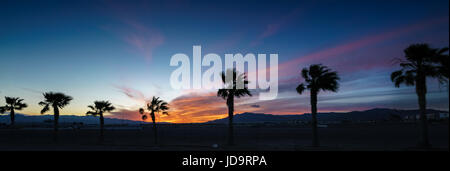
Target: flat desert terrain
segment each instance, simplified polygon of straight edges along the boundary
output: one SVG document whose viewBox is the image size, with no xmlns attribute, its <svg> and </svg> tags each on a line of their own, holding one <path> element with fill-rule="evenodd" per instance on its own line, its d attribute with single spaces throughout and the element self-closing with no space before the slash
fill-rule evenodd
<svg viewBox="0 0 450 171">
<path fill-rule="evenodd" d="M 422 150 L 415 148 L 418 140 L 418 128 L 412 124 L 381 124 L 337 125 L 326 128 L 319 128 L 319 135 L 322 147 L 318 148 L 310 148 L 311 138 L 311 129 L 306 126 L 235 126 L 235 146 L 226 146 L 227 125 L 202 125 L 198 124 L 188 125 L 158 125 L 159 145 L 154 145 L 152 127 L 142 129 L 108 128 L 105 132 L 105 139 L 103 143 L 99 143 L 99 131 L 95 128 L 75 130 L 65 129 L 60 130 L 58 142 L 53 142 L 53 134 L 52 129 L 0 129 L 0 150 L 83 150 L 120 150 L 167 151 L 308 151 L 312 150 L 323 151 L 347 151 L 351 150 L 390 151 Z M 430 140 L 433 146 L 430 150 L 449 151 L 449 130 L 448 123 L 434 123 L 429 126 Z"/>
</svg>

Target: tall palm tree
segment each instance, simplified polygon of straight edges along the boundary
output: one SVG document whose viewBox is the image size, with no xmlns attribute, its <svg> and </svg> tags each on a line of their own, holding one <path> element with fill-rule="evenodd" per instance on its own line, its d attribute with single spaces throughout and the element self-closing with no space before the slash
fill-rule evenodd
<svg viewBox="0 0 450 171">
<path fill-rule="evenodd" d="M 89 105 L 88 108 L 92 109 L 85 114 L 87 115 L 100 116 L 100 141 L 103 142 L 104 138 L 104 115 L 102 114 L 115 110 L 115 107 L 108 101 L 96 101 L 95 100 L 94 105 Z"/>
<path fill-rule="evenodd" d="M 0 113 L 3 114 L 6 112 L 10 112 L 10 117 L 11 121 L 10 125 L 13 126 L 14 126 L 15 122 L 15 110 L 22 110 L 22 109 L 27 107 L 27 104 L 21 102 L 25 99 L 20 99 L 19 97 L 13 98 L 15 97 L 5 97 L 6 105 L 1 107 L 0 108 Z"/>
<path fill-rule="evenodd" d="M 447 88 L 447 90 L 448 92 L 450 89 L 449 74 L 450 70 L 449 72 L 450 65 L 449 67 L 450 62 L 449 60 L 450 58 L 448 52 L 447 54 L 443 54 L 448 51 L 449 51 L 449 48 L 447 46 L 446 48 L 442 48 L 442 49 L 438 51 L 437 64 L 438 62 L 439 68 L 438 70 L 440 75 L 439 78 L 439 83 L 445 86 L 446 84 Z M 449 93 L 447 92 L 448 98 L 446 99 L 449 99 Z"/>
<path fill-rule="evenodd" d="M 146 109 L 151 113 L 146 114 L 144 108 L 140 108 L 138 112 L 142 115 L 142 119 L 145 120 L 148 118 L 147 114 L 148 116 L 149 114 L 152 119 L 153 124 L 154 138 L 155 144 L 158 144 L 157 135 L 156 119 L 155 114 L 160 113 L 161 113 L 164 115 L 168 115 L 167 109 L 168 110 L 169 110 L 168 103 L 162 100 L 158 97 L 153 96 L 153 97 L 150 103 L 147 103 Z"/>
<path fill-rule="evenodd" d="M 62 93 L 47 92 L 43 94 L 43 95 L 45 99 L 44 101 L 39 102 L 39 105 L 44 106 L 42 110 L 41 109 L 41 114 L 43 114 L 50 110 L 50 107 L 52 107 L 54 111 L 54 138 L 55 142 L 57 140 L 58 124 L 59 117 L 60 113 L 59 114 L 59 109 L 61 109 L 68 105 L 73 98 Z"/>
<path fill-rule="evenodd" d="M 401 84 L 405 84 L 407 86 L 415 86 L 418 98 L 418 102 L 420 110 L 420 139 L 419 146 L 424 147 L 429 147 L 430 145 L 428 134 L 428 128 L 426 112 L 426 95 L 427 91 L 426 78 L 428 77 L 432 77 L 436 78 L 440 76 L 439 71 L 439 67 L 435 66 L 436 58 L 441 54 L 445 52 L 443 50 L 430 48 L 428 44 L 413 44 L 404 50 L 406 60 L 398 59 L 402 69 L 394 72 L 391 75 L 391 79 L 394 83 L 396 87 L 400 87 Z"/>
<path fill-rule="evenodd" d="M 304 68 L 301 73 L 302 77 L 304 78 L 305 82 L 298 85 L 296 89 L 298 94 L 302 94 L 307 88 L 310 92 L 311 113 L 312 117 L 312 127 L 313 135 L 312 146 L 317 147 L 319 146 L 319 142 L 317 126 L 317 99 L 319 91 L 328 91 L 337 92 L 339 85 L 338 81 L 341 79 L 338 76 L 337 72 L 333 71 L 327 67 L 320 64 L 316 64 L 314 65 L 310 65 L 309 68 Z"/>
<path fill-rule="evenodd" d="M 224 88 L 218 90 L 217 95 L 217 96 L 221 97 L 226 100 L 226 102 L 228 109 L 228 144 L 233 146 L 234 142 L 233 122 L 234 110 L 234 97 L 235 97 L 239 98 L 247 95 L 249 96 L 253 96 L 250 92 L 247 87 L 248 81 L 245 74 L 243 72 L 242 74 L 233 69 L 228 69 L 226 72 L 222 72 L 221 77 L 224 84 Z M 228 79 L 227 76 L 232 76 L 232 79 Z M 243 85 L 243 88 L 239 88 L 239 85 Z"/>
<path fill-rule="evenodd" d="M 446 47 L 441 49 L 436 49 L 437 54 L 436 52 L 435 62 L 438 66 L 439 78 L 440 83 L 445 85 L 446 83 L 448 89 L 449 87 L 449 70 L 450 66 L 448 65 L 450 64 L 449 57 L 449 53 L 445 54 L 449 49 L 450 48 Z"/>
</svg>

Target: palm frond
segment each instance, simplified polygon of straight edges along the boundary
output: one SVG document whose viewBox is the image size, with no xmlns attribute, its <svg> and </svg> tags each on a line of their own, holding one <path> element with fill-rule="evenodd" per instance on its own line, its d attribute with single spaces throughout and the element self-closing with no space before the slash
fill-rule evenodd
<svg viewBox="0 0 450 171">
<path fill-rule="evenodd" d="M 407 62 L 402 62 L 404 63 L 400 63 L 400 66 L 405 69 L 417 69 L 417 67 L 415 63 Z"/>
<path fill-rule="evenodd" d="M 89 111 L 85 113 L 87 114 L 85 115 L 90 115 L 97 116 L 99 113 L 93 111 Z"/>
<path fill-rule="evenodd" d="M 0 113 L 3 114 L 7 111 L 9 111 L 7 107 L 5 106 L 1 107 L 0 108 Z"/>
<path fill-rule="evenodd" d="M 310 65 L 309 68 L 303 68 L 301 74 L 305 81 L 306 82 L 299 84 L 296 88 L 297 93 L 302 94 L 307 88 L 311 91 L 315 91 L 317 92 L 321 90 L 324 91 L 329 91 L 336 92 L 339 88 L 339 84 L 338 82 L 340 79 L 337 72 L 333 71 L 329 68 L 320 64 L 313 64 L 315 65 Z"/>
<path fill-rule="evenodd" d="M 88 105 L 88 108 L 92 109 L 90 110 L 95 110 L 95 107 L 91 105 Z"/>
<path fill-rule="evenodd" d="M 403 72 L 403 70 L 399 70 L 397 71 L 396 71 L 392 73 L 391 74 L 391 81 L 393 81 L 394 82 L 397 78 L 398 80 L 398 77 L 402 76 Z"/>
<path fill-rule="evenodd" d="M 303 84 L 305 83 L 302 83 L 298 85 L 296 89 L 297 93 L 299 94 L 303 94 L 303 93 L 306 89 L 305 85 Z"/>
<path fill-rule="evenodd" d="M 29 106 L 25 103 L 16 103 L 15 109 L 17 110 L 21 110 Z"/>
<path fill-rule="evenodd" d="M 55 106 L 61 108 L 62 108 L 68 105 L 73 98 L 62 93 L 47 92 L 43 94 L 44 98 L 45 98 L 44 102 L 53 106 Z"/>
<path fill-rule="evenodd" d="M 40 113 L 43 114 L 50 110 L 49 108 L 49 104 L 48 104 L 46 105 L 45 105 L 43 109 L 42 109 Z"/>
<path fill-rule="evenodd" d="M 49 104 L 46 102 L 40 101 L 42 102 L 37 103 L 41 106 L 44 106 Z"/>
<path fill-rule="evenodd" d="M 109 106 L 105 108 L 105 112 L 111 112 L 115 110 L 116 108 L 113 106 Z"/>
<path fill-rule="evenodd" d="M 221 77 L 224 84 L 223 88 L 218 90 L 217 95 L 218 97 L 222 97 L 223 99 L 227 99 L 232 96 L 235 97 L 239 98 L 245 96 L 252 96 L 251 92 L 248 90 L 247 86 L 249 82 L 245 73 L 239 73 L 234 69 L 227 69 L 226 72 L 222 72 Z"/>
<path fill-rule="evenodd" d="M 218 98 L 219 97 L 223 97 L 221 98 L 226 99 L 227 98 L 229 93 L 228 89 L 219 89 L 217 93 Z"/>
<path fill-rule="evenodd" d="M 18 98 L 10 97 L 5 97 L 5 99 L 6 103 L 10 105 L 14 105 L 16 102 Z"/>
</svg>

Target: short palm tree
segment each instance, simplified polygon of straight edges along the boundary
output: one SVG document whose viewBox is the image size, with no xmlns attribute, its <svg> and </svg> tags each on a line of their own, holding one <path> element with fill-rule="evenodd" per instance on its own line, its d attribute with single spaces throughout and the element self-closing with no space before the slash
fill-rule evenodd
<svg viewBox="0 0 450 171">
<path fill-rule="evenodd" d="M 224 84 L 224 88 L 218 90 L 217 95 L 217 96 L 221 97 L 226 100 L 226 102 L 228 109 L 228 144 L 233 146 L 234 142 L 233 122 L 234 110 L 234 99 L 235 97 L 239 98 L 248 95 L 248 96 L 252 96 L 252 95 L 249 90 L 248 91 L 247 85 L 249 82 L 246 77 L 244 73 L 240 74 L 236 70 L 232 69 L 227 69 L 226 73 L 222 72 L 221 77 Z M 232 79 L 228 79 L 231 77 L 232 75 Z M 238 85 L 242 85 L 241 87 Z"/>
<path fill-rule="evenodd" d="M 85 114 L 87 115 L 100 116 L 100 141 L 103 142 L 104 138 L 104 113 L 110 112 L 116 109 L 115 108 L 109 101 L 96 101 L 95 100 L 94 105 L 89 105 L 88 108 L 92 109 Z"/>
<path fill-rule="evenodd" d="M 148 114 L 146 113 L 145 112 L 144 108 L 140 108 L 138 112 L 142 115 L 142 119 L 145 120 L 148 118 L 147 114 L 148 116 L 149 114 L 152 119 L 153 124 L 154 138 L 155 144 L 158 144 L 157 133 L 156 119 L 155 114 L 160 113 L 161 113 L 164 115 L 168 115 L 168 113 L 167 111 L 169 110 L 168 103 L 162 100 L 158 97 L 153 96 L 153 97 L 150 103 L 147 103 L 146 109 L 150 112 Z"/>
<path fill-rule="evenodd" d="M 407 86 L 415 86 L 418 98 L 418 102 L 420 110 L 420 139 L 419 146 L 424 147 L 429 147 L 430 145 L 428 134 L 428 127 L 426 113 L 426 94 L 427 90 L 426 79 L 428 77 L 432 77 L 437 78 L 440 76 L 439 71 L 439 67 L 436 66 L 436 58 L 440 55 L 445 52 L 439 49 L 435 49 L 431 48 L 426 44 L 413 44 L 404 50 L 406 60 L 400 59 L 399 60 L 400 65 L 403 69 L 393 72 L 391 75 L 391 79 L 394 83 L 396 87 L 400 87 L 401 84 L 405 84 Z M 447 74 L 448 77 L 448 71 Z"/>
<path fill-rule="evenodd" d="M 54 111 L 54 138 L 55 142 L 57 140 L 58 124 L 59 117 L 60 113 L 59 114 L 59 109 L 61 109 L 68 105 L 73 98 L 62 93 L 47 92 L 43 94 L 44 98 L 45 98 L 44 101 L 39 102 L 39 105 L 44 106 L 42 110 L 41 109 L 41 114 L 43 114 L 50 110 L 50 107 L 52 107 Z"/>
<path fill-rule="evenodd" d="M 0 108 L 0 113 L 3 114 L 6 112 L 10 112 L 10 117 L 11 121 L 10 125 L 13 126 L 14 126 L 15 122 L 15 110 L 21 110 L 27 107 L 27 104 L 21 102 L 25 99 L 21 99 L 17 97 L 5 97 L 6 105 L 1 107 Z"/>
<path fill-rule="evenodd" d="M 312 125 L 313 137 L 312 146 L 317 147 L 319 146 L 319 142 L 317 126 L 318 123 L 317 118 L 317 99 L 319 91 L 328 91 L 337 92 L 339 86 L 338 82 L 340 78 L 338 76 L 337 72 L 333 71 L 327 67 L 320 64 L 316 64 L 314 65 L 310 65 L 309 68 L 304 68 L 301 73 L 301 74 L 305 81 L 305 83 L 301 83 L 296 89 L 299 94 L 302 94 L 307 88 L 310 92 L 311 113 L 312 119 Z"/>
</svg>

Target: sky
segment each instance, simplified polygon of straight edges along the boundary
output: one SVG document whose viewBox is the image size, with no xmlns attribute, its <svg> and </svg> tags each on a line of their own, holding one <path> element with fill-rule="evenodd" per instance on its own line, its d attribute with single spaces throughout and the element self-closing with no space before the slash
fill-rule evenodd
<svg viewBox="0 0 450 171">
<path fill-rule="evenodd" d="M 279 93 L 277 99 L 265 101 L 259 100 L 257 95 L 236 99 L 235 113 L 250 112 L 272 114 L 301 114 L 310 112 L 309 94 L 296 94 L 295 87 L 303 81 L 300 75 L 301 69 L 311 64 L 323 64 L 338 72 L 341 78 L 339 92 L 320 92 L 318 102 L 318 112 L 341 112 L 379 108 L 417 109 L 417 97 L 413 86 L 396 88 L 390 80 L 390 73 L 400 68 L 392 60 L 404 57 L 403 50 L 413 43 L 427 43 L 436 48 L 449 47 L 449 0 L 396 0 L 392 1 L 376 0 L 359 1 L 341 0 L 282 1 L 230 1 L 172 0 L 165 1 L 121 0 L 114 1 L 102 0 L 55 1 L 45 0 L 0 0 L 0 104 L 5 104 L 3 96 L 21 97 L 30 106 L 19 113 L 39 115 L 41 108 L 37 103 L 43 99 L 42 93 L 50 91 L 62 92 L 73 97 L 73 101 L 60 112 L 66 115 L 84 115 L 94 100 L 109 100 L 117 109 L 106 117 L 137 120 L 142 118 L 136 111 L 155 95 L 170 103 L 169 116 L 157 116 L 157 121 L 179 123 L 202 122 L 227 117 L 226 101 L 218 97 L 215 91 L 195 90 L 176 90 L 171 88 L 169 79 L 172 72 L 177 68 L 169 65 L 171 57 L 177 53 L 184 53 L 192 57 L 192 46 L 201 45 L 203 54 L 215 53 L 224 58 L 224 54 L 230 53 L 279 54 Z M 428 79 L 427 107 L 448 111 L 448 88 L 438 84 L 438 80 Z"/>
</svg>

